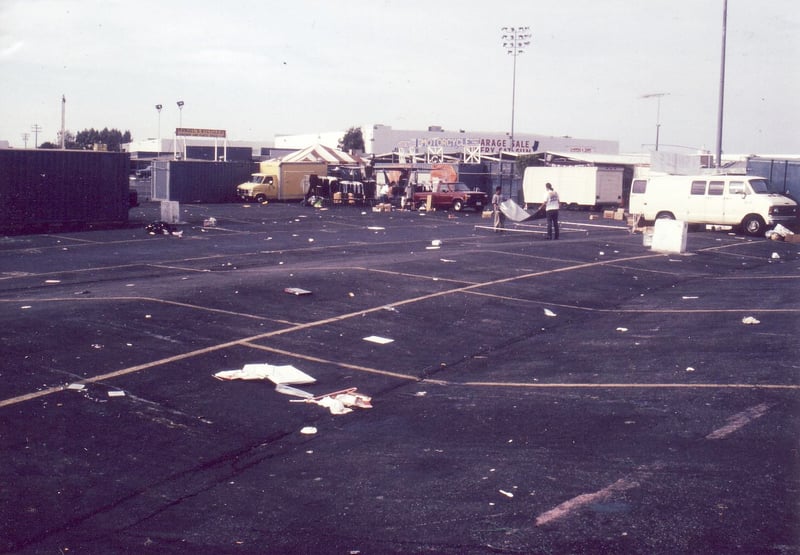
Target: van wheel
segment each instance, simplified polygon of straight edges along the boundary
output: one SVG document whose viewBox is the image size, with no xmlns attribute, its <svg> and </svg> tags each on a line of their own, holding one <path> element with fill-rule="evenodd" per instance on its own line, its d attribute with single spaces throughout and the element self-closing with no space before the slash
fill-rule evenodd
<svg viewBox="0 0 800 555">
<path fill-rule="evenodd" d="M 662 219 L 669 220 L 675 220 L 675 215 L 670 212 L 659 212 L 656 216 L 656 220 Z"/>
<path fill-rule="evenodd" d="M 743 218 L 741 226 L 744 233 L 750 236 L 758 236 L 762 234 L 766 226 L 765 222 L 761 216 L 754 214 L 750 214 Z"/>
<path fill-rule="evenodd" d="M 267 200 L 266 195 L 262 194 L 258 194 L 257 196 L 256 194 L 255 200 L 256 202 L 261 203 L 265 202 Z"/>
</svg>

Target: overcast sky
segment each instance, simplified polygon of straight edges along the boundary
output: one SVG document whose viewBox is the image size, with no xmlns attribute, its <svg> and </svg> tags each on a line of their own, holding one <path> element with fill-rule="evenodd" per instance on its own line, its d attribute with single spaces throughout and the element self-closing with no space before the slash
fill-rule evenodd
<svg viewBox="0 0 800 555">
<path fill-rule="evenodd" d="M 0 138 L 21 148 L 23 133 L 40 124 L 39 142 L 56 140 L 61 124 L 61 96 L 66 95 L 66 129 L 76 132 L 89 127 L 130 130 L 135 140 L 158 136 L 159 120 L 155 105 L 162 104 L 161 135 L 167 138 L 179 123 L 178 100 L 184 100 L 182 126 L 227 129 L 230 140 L 271 140 L 275 135 L 333 131 L 367 123 L 381 123 L 397 129 L 424 129 L 433 124 L 452 130 L 509 132 L 511 124 L 513 59 L 502 46 L 502 26 L 530 26 L 531 46 L 517 58 L 515 132 L 619 141 L 622 152 L 647 151 L 655 141 L 658 99 L 641 97 L 660 92 L 660 145 L 716 150 L 722 28 L 723 0 L 491 0 L 349 0 L 227 0 L 0 0 Z M 795 0 L 728 0 L 727 51 L 723 151 L 727 153 L 800 153 L 800 11 Z"/>
</svg>

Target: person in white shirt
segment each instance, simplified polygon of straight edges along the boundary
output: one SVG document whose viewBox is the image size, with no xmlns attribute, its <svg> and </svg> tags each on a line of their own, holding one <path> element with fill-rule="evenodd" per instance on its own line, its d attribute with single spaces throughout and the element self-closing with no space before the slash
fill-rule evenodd
<svg viewBox="0 0 800 555">
<path fill-rule="evenodd" d="M 546 193 L 544 201 L 539 210 L 544 209 L 546 215 L 547 227 L 547 240 L 553 239 L 557 240 L 559 237 L 559 228 L 558 219 L 560 204 L 558 193 L 553 188 L 552 184 L 548 182 L 545 186 L 546 188 Z"/>
</svg>

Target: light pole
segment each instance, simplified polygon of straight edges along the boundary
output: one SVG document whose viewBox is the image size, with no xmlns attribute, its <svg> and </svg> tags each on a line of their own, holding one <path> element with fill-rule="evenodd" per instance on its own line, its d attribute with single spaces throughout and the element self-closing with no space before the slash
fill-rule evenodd
<svg viewBox="0 0 800 555">
<path fill-rule="evenodd" d="M 513 58 L 512 89 L 511 131 L 510 135 L 512 152 L 514 149 L 514 130 L 515 108 L 516 74 L 516 60 L 518 55 L 524 53 L 524 50 L 530 43 L 531 34 L 529 32 L 530 28 L 526 26 L 522 27 L 501 27 L 502 33 L 503 46 Z"/>
<path fill-rule="evenodd" d="M 157 157 L 161 156 L 160 155 L 161 149 L 161 111 L 163 107 L 162 104 L 156 104 L 155 107 L 158 113 L 158 130 Z"/>
<path fill-rule="evenodd" d="M 657 98 L 657 109 L 656 128 L 655 151 L 658 151 L 659 147 L 660 120 L 660 110 L 661 98 L 670 94 L 668 93 L 654 93 L 650 94 L 645 94 L 640 97 L 644 99 L 651 98 Z"/>
<path fill-rule="evenodd" d="M 723 107 L 724 99 L 725 77 L 726 40 L 727 26 L 727 0 L 723 0 L 722 44 L 721 55 L 720 83 L 719 88 L 718 117 L 716 153 L 716 167 L 721 168 L 722 141 L 723 125 Z"/>
<path fill-rule="evenodd" d="M 179 109 L 179 127 L 182 128 L 182 110 L 184 105 L 184 101 L 180 100 L 176 103 Z"/>
</svg>

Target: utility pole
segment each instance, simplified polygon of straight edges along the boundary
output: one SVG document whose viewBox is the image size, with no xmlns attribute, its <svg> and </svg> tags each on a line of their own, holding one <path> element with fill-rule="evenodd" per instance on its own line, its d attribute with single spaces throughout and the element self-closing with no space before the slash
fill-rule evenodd
<svg viewBox="0 0 800 555">
<path fill-rule="evenodd" d="M 24 148 L 27 149 L 28 145 L 29 135 L 30 137 L 29 133 L 26 132 L 21 134 L 21 136 L 24 143 Z"/>
<path fill-rule="evenodd" d="M 42 127 L 38 124 L 34 124 L 31 126 L 31 130 L 34 134 L 35 140 L 35 148 L 39 149 L 38 148 L 38 134 L 42 131 Z"/>
</svg>

